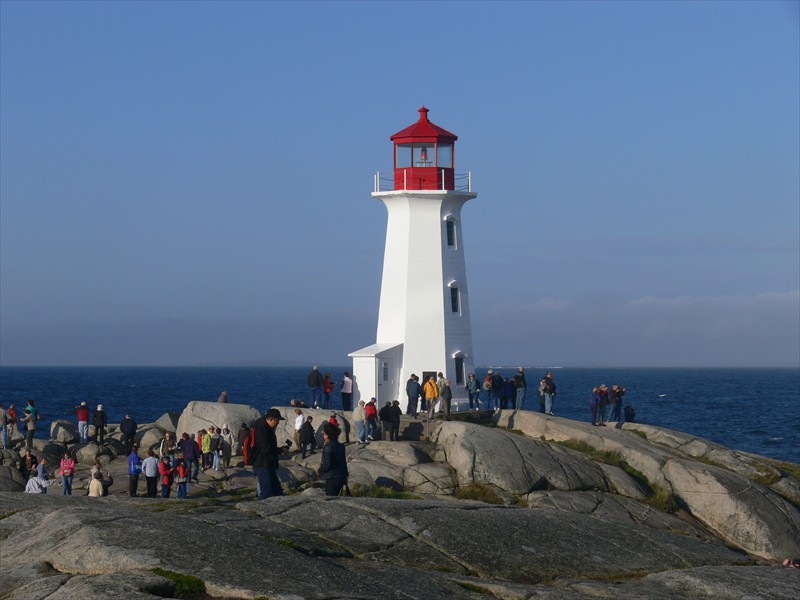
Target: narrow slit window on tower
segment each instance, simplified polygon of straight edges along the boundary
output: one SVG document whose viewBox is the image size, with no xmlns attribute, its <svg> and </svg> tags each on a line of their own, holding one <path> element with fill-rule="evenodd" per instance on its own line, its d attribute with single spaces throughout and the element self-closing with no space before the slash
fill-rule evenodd
<svg viewBox="0 0 800 600">
<path fill-rule="evenodd" d="M 447 243 L 448 247 L 456 248 L 456 238 L 455 221 L 451 219 L 446 219 L 446 235 Z"/>
<path fill-rule="evenodd" d="M 451 309 L 454 314 L 460 314 L 460 291 L 458 287 L 450 287 Z"/>
<path fill-rule="evenodd" d="M 463 385 L 465 381 L 464 370 L 464 358 L 458 355 L 455 359 L 455 367 L 456 381 L 456 385 L 459 386 Z"/>
</svg>

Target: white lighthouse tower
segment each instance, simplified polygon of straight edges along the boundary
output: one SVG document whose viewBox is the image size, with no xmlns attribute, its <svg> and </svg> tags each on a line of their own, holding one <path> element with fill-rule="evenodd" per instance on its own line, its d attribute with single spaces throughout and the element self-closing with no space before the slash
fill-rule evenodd
<svg viewBox="0 0 800 600">
<path fill-rule="evenodd" d="M 387 186 L 380 173 L 376 174 L 374 196 L 386 205 L 388 216 L 376 344 L 351 353 L 356 386 L 355 399 L 375 396 L 381 406 L 388 400 L 398 400 L 405 411 L 407 404 L 405 385 L 411 374 L 416 374 L 422 383 L 430 376 L 441 372 L 450 380 L 454 402 L 467 397 L 465 382 L 474 365 L 461 211 L 465 202 L 477 196 L 471 189 L 471 174 L 455 175 L 455 142 L 458 136 L 428 121 L 428 109 L 422 106 L 418 122 L 391 136 L 394 146 L 394 173 Z"/>
</svg>

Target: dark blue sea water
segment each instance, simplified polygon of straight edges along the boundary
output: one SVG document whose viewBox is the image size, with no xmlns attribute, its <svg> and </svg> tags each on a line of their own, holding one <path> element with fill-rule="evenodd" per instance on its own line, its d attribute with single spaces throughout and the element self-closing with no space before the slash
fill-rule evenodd
<svg viewBox="0 0 800 600">
<path fill-rule="evenodd" d="M 785 460 L 800 461 L 800 369 L 596 369 L 562 368 L 552 370 L 558 389 L 555 412 L 558 416 L 589 421 L 588 397 L 594 386 L 620 384 L 628 390 L 623 402 L 636 408 L 637 421 L 694 434 L 733 448 Z M 12 401 L 18 409 L 33 397 L 44 419 L 74 418 L 73 407 L 84 399 L 92 408 L 102 402 L 111 422 L 117 422 L 129 411 L 141 423 L 152 422 L 167 411 L 180 411 L 192 400 L 215 401 L 222 390 L 227 390 L 230 402 L 250 404 L 262 410 L 277 405 L 287 405 L 292 398 L 308 398 L 306 383 L 307 368 L 261 367 L 133 368 L 77 368 L 1 367 L 0 372 L 0 401 L 5 408 Z M 538 409 L 534 394 L 544 369 L 527 368 L 529 391 L 526 408 Z M 323 372 L 330 371 L 338 381 L 346 367 L 319 367 Z M 339 395 L 334 393 L 334 406 L 340 407 Z M 499 369 L 511 376 L 516 368 Z M 486 369 L 479 369 L 477 374 L 482 377 Z"/>
</svg>

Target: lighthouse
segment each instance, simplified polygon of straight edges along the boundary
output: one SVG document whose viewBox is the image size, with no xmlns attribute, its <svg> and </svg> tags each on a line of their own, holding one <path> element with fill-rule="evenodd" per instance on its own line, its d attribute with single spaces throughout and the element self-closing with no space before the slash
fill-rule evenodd
<svg viewBox="0 0 800 600">
<path fill-rule="evenodd" d="M 455 144 L 457 136 L 428 120 L 428 109 L 422 106 L 417 122 L 392 135 L 394 169 L 390 176 L 376 173 L 373 196 L 385 205 L 388 215 L 376 340 L 375 344 L 351 353 L 354 379 L 356 384 L 355 399 L 376 397 L 381 406 L 387 401 L 399 400 L 404 412 L 407 406 L 406 383 L 412 374 L 418 375 L 422 384 L 431 375 L 442 373 L 449 380 L 455 406 L 467 398 L 465 384 L 469 373 L 474 371 L 474 364 L 461 211 L 464 204 L 478 195 L 472 192 L 471 173 L 457 174 L 455 168 Z"/>
</svg>

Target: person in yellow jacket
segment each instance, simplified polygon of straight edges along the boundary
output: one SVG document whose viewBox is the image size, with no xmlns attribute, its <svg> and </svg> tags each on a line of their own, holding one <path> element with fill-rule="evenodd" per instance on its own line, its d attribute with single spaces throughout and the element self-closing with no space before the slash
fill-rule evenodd
<svg viewBox="0 0 800 600">
<path fill-rule="evenodd" d="M 423 388 L 423 393 L 427 403 L 429 419 L 432 419 L 435 413 L 435 408 L 439 394 L 439 390 L 435 376 L 431 375 Z"/>
</svg>

